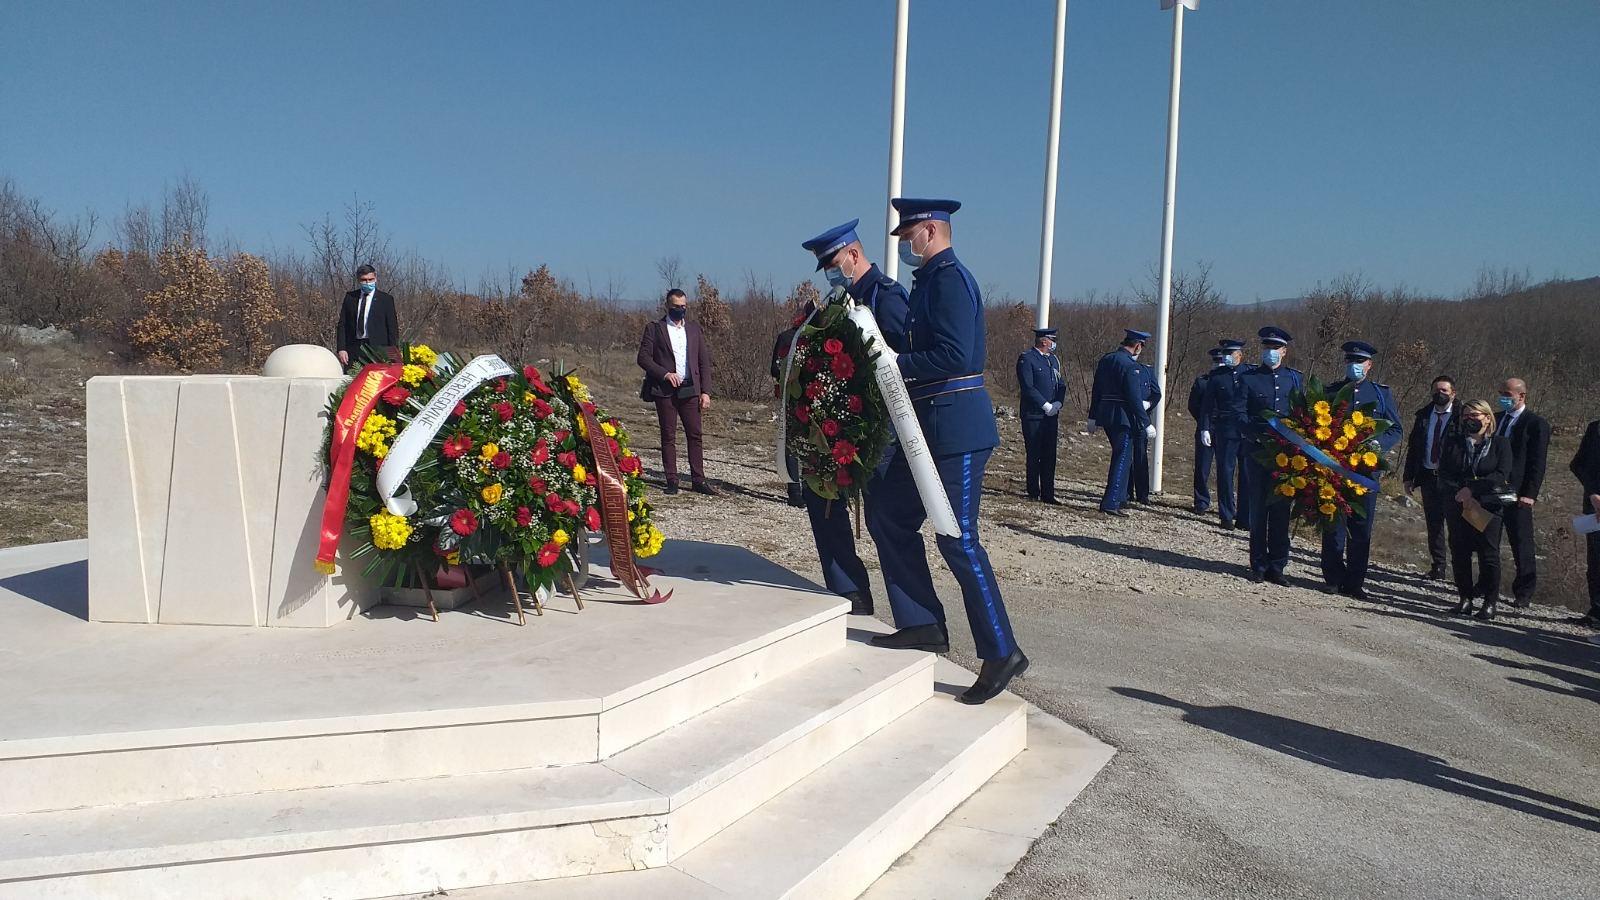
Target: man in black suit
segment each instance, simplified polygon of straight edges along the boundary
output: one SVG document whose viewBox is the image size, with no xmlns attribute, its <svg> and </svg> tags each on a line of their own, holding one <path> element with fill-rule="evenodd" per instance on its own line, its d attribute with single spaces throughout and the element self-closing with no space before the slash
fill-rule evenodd
<svg viewBox="0 0 1600 900">
<path fill-rule="evenodd" d="M 357 271 L 359 288 L 345 293 L 336 327 L 336 349 L 341 364 L 347 366 L 365 361 L 364 349 L 371 348 L 381 356 L 400 343 L 394 298 L 389 293 L 377 290 L 377 277 L 373 265 L 361 265 Z"/>
<path fill-rule="evenodd" d="M 1578 450 L 1570 464 L 1571 471 L 1581 484 L 1583 493 L 1582 510 L 1587 515 L 1600 514 L 1600 419 L 1587 426 Z M 1587 549 L 1587 583 L 1590 605 L 1587 614 L 1568 621 L 1574 624 L 1581 624 L 1593 628 L 1600 628 L 1600 530 L 1586 534 Z"/>
<path fill-rule="evenodd" d="M 1438 479 L 1438 469 L 1444 447 L 1460 434 L 1460 409 L 1455 400 L 1455 383 L 1449 375 L 1441 375 L 1433 380 L 1431 402 L 1415 413 L 1406 455 L 1403 476 L 1405 491 L 1409 495 L 1420 487 L 1426 525 L 1431 565 L 1428 578 L 1441 581 L 1446 575 L 1446 545 L 1445 518 L 1450 499 Z"/>
<path fill-rule="evenodd" d="M 1513 450 L 1513 467 L 1510 484 L 1518 497 L 1516 504 L 1504 511 L 1505 526 L 1513 554 L 1516 572 L 1512 587 L 1513 607 L 1527 607 L 1535 590 L 1537 578 L 1536 549 L 1534 538 L 1533 511 L 1546 471 L 1547 455 L 1551 431 L 1548 421 L 1526 407 L 1527 386 L 1521 378 L 1509 378 L 1501 386 L 1498 397 L 1499 415 L 1497 434 L 1508 438 Z"/>
</svg>

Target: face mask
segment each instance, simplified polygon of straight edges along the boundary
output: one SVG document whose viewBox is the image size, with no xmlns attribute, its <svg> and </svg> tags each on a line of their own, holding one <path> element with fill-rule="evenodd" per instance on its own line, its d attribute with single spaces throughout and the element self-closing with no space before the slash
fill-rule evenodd
<svg viewBox="0 0 1600 900">
<path fill-rule="evenodd" d="M 682 321 L 686 318 L 687 312 L 687 307 L 669 307 L 669 317 L 674 321 Z"/>
<path fill-rule="evenodd" d="M 363 293 L 368 294 L 375 292 L 376 286 L 376 282 L 360 282 L 359 288 Z"/>
<path fill-rule="evenodd" d="M 1282 352 L 1280 348 L 1266 348 L 1263 352 L 1262 358 L 1264 364 L 1270 367 L 1275 367 L 1281 362 L 1282 356 Z"/>
<path fill-rule="evenodd" d="M 1483 423 L 1477 419 L 1467 419 L 1463 421 L 1463 426 L 1468 433 L 1476 435 L 1483 430 Z"/>
<path fill-rule="evenodd" d="M 846 277 L 841 268 L 836 267 L 825 270 L 824 274 L 827 282 L 831 287 L 840 288 L 847 288 L 852 282 Z"/>
<path fill-rule="evenodd" d="M 912 268 L 920 268 L 922 261 L 921 257 L 911 251 L 912 242 L 908 240 L 901 240 L 898 245 L 898 254 L 902 263 Z"/>
<path fill-rule="evenodd" d="M 1046 342 L 1043 347 L 1040 348 L 1043 353 L 1052 354 L 1057 350 L 1057 345 L 1053 342 Z"/>
<path fill-rule="evenodd" d="M 1360 381 L 1364 380 L 1366 372 L 1364 364 L 1360 362 L 1351 362 L 1347 364 L 1347 376 L 1350 381 Z"/>
<path fill-rule="evenodd" d="M 1433 398 L 1434 405 L 1442 409 L 1450 404 L 1453 396 L 1449 394 L 1441 391 L 1434 393 Z"/>
<path fill-rule="evenodd" d="M 1216 365 L 1217 368 L 1229 368 L 1231 365 L 1231 360 L 1227 357 L 1222 357 L 1217 360 Z"/>
<path fill-rule="evenodd" d="M 1502 410 L 1508 411 L 1514 408 L 1515 403 L 1514 398 L 1502 395 L 1497 397 L 1497 403 Z"/>
</svg>

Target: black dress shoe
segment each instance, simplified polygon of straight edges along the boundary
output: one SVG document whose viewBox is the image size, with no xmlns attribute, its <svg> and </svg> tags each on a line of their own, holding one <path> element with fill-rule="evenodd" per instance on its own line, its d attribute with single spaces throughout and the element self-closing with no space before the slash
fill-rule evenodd
<svg viewBox="0 0 1600 900">
<path fill-rule="evenodd" d="M 1031 493 L 1027 494 L 1027 499 L 1031 501 L 1038 501 L 1040 498 L 1038 494 Z"/>
<path fill-rule="evenodd" d="M 860 592 L 847 592 L 841 596 L 851 600 L 851 615 L 862 616 L 870 616 L 874 614 L 874 602 L 870 593 Z"/>
<path fill-rule="evenodd" d="M 1249 576 L 1249 580 L 1253 583 L 1259 584 L 1265 582 L 1265 575 L 1263 572 L 1256 570 L 1252 570 Z"/>
<path fill-rule="evenodd" d="M 790 485 L 787 492 L 788 496 L 787 502 L 789 506 L 802 509 L 805 505 L 803 494 L 803 487 L 800 485 Z"/>
<path fill-rule="evenodd" d="M 1448 615 L 1461 616 L 1470 614 L 1472 610 L 1472 597 L 1463 597 L 1448 611 Z"/>
<path fill-rule="evenodd" d="M 959 702 L 970 705 L 979 705 L 993 698 L 1003 691 L 1012 679 L 1026 671 L 1030 662 L 1018 647 L 1007 657 L 1000 660 L 985 660 L 973 685 L 955 699 Z"/>
<path fill-rule="evenodd" d="M 1485 602 L 1483 606 L 1473 615 L 1474 619 L 1482 621 L 1493 621 L 1496 611 L 1496 601 L 1492 599 Z"/>
<path fill-rule="evenodd" d="M 1130 514 L 1124 510 L 1120 509 L 1110 510 L 1103 508 L 1099 510 L 1102 514 L 1122 518 L 1129 518 Z"/>
<path fill-rule="evenodd" d="M 693 483 L 692 490 L 696 493 L 717 497 L 724 496 L 724 492 L 704 481 L 700 481 Z"/>
<path fill-rule="evenodd" d="M 1338 593 L 1349 598 L 1360 601 L 1367 601 L 1370 599 L 1367 593 L 1361 587 L 1353 587 L 1347 586 L 1339 589 Z"/>
<path fill-rule="evenodd" d="M 1586 616 L 1571 617 L 1564 620 L 1565 624 L 1584 626 L 1596 629 L 1600 629 L 1600 617 L 1585 615 Z"/>
<path fill-rule="evenodd" d="M 1057 506 L 1062 505 L 1060 501 L 1053 496 L 1045 497 L 1040 498 L 1040 502 L 1047 505 L 1055 505 Z"/>
<path fill-rule="evenodd" d="M 1285 587 L 1289 586 L 1289 582 L 1287 578 L 1281 571 L 1268 569 L 1265 574 L 1265 580 L 1275 585 Z"/>
<path fill-rule="evenodd" d="M 1525 609 L 1529 607 L 1531 602 L 1530 598 L 1514 598 L 1510 601 L 1510 605 L 1514 608 L 1521 609 Z"/>
<path fill-rule="evenodd" d="M 664 491 L 665 494 L 672 495 L 679 493 L 680 489 L 677 482 L 669 481 L 666 485 Z"/>
<path fill-rule="evenodd" d="M 891 649 L 911 649 L 943 654 L 949 650 L 949 643 L 947 633 L 938 625 L 931 624 L 901 629 L 891 634 L 874 636 L 869 642 L 874 646 Z"/>
<path fill-rule="evenodd" d="M 1425 577 L 1429 580 L 1440 581 L 1445 580 L 1446 573 L 1443 567 L 1434 567 L 1429 570 Z"/>
<path fill-rule="evenodd" d="M 1234 521 L 1229 519 L 1219 519 L 1219 525 L 1222 530 L 1230 531 L 1235 530 L 1236 526 Z"/>
</svg>

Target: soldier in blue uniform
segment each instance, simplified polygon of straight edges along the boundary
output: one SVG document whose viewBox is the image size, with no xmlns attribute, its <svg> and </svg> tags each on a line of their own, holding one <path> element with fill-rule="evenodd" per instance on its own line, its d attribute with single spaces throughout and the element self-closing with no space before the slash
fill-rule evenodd
<svg viewBox="0 0 1600 900">
<path fill-rule="evenodd" d="M 1148 505 L 1150 501 L 1149 443 L 1154 434 L 1154 410 L 1163 398 L 1153 366 L 1143 363 L 1138 363 L 1143 391 L 1142 399 L 1147 416 L 1151 419 L 1152 425 L 1144 431 L 1131 432 L 1132 441 L 1131 450 L 1132 456 L 1131 477 L 1124 501 Z"/>
<path fill-rule="evenodd" d="M 1284 415 L 1290 411 L 1290 393 L 1304 389 L 1303 377 L 1300 372 L 1283 364 L 1292 339 L 1288 332 L 1274 326 L 1266 326 L 1257 331 L 1263 348 L 1261 364 L 1241 373 L 1239 380 L 1245 395 L 1247 434 L 1252 453 L 1263 446 L 1271 430 L 1263 413 L 1268 409 Z M 1289 558 L 1291 511 L 1289 503 L 1272 495 L 1271 471 L 1251 456 L 1249 463 L 1248 487 L 1250 492 L 1250 577 L 1253 582 L 1267 581 L 1279 585 L 1288 584 L 1283 572 Z"/>
<path fill-rule="evenodd" d="M 1026 453 L 1026 488 L 1028 497 L 1052 505 L 1060 505 L 1055 496 L 1055 476 L 1059 429 L 1059 415 L 1066 390 L 1061 374 L 1059 361 L 1055 355 L 1057 328 L 1035 328 L 1034 347 L 1019 355 L 1016 366 L 1016 373 L 1020 394 L 1019 408 Z"/>
<path fill-rule="evenodd" d="M 1092 385 L 1088 416 L 1090 429 L 1104 428 L 1111 445 L 1111 458 L 1105 490 L 1099 509 L 1105 514 L 1124 517 L 1128 515 L 1122 508 L 1128 489 L 1132 461 L 1133 433 L 1137 431 L 1153 437 L 1153 430 L 1144 401 L 1147 394 L 1141 369 L 1136 361 L 1150 335 L 1146 332 L 1128 329 L 1119 348 L 1103 356 L 1097 365 Z"/>
<path fill-rule="evenodd" d="M 892 199 L 899 216 L 900 258 L 914 270 L 907 317 L 899 334 L 885 337 L 899 354 L 897 363 L 962 534 L 958 537 L 936 536 L 938 549 L 959 584 L 982 668 L 974 684 L 956 699 L 976 705 L 997 696 L 1029 663 L 1017 646 L 990 562 L 977 534 L 985 465 L 998 442 L 992 404 L 984 384 L 985 356 L 984 308 L 976 280 L 958 260 L 950 244 L 950 217 L 961 205 L 953 200 Z M 875 490 L 876 502 L 868 508 L 868 524 L 877 544 L 885 573 L 905 588 L 909 603 L 890 597 L 897 632 L 872 638 L 874 645 L 944 652 L 949 649 L 944 610 L 935 592 L 921 531 L 927 514 L 904 455 L 897 453 Z"/>
<path fill-rule="evenodd" d="M 1329 590 L 1359 600 L 1367 599 L 1364 584 L 1367 572 L 1378 491 L 1370 491 L 1361 498 L 1364 502 L 1364 516 L 1340 516 L 1323 537 L 1321 563 L 1323 578 Z M 1402 439 L 1401 419 L 1391 388 L 1370 378 L 1376 349 L 1363 341 L 1350 341 L 1342 345 L 1346 363 L 1346 378 L 1329 385 L 1327 389 L 1331 397 L 1353 382 L 1355 404 L 1376 403 L 1375 415 L 1394 424 L 1377 439 L 1381 453 L 1388 454 Z"/>
<path fill-rule="evenodd" d="M 860 220 L 852 220 L 802 243 L 803 248 L 813 253 L 831 288 L 844 288 L 855 300 L 871 309 L 885 332 L 903 329 L 908 304 L 905 289 L 868 261 L 854 229 Z M 846 503 L 832 503 L 803 487 L 801 493 L 813 534 L 827 589 L 851 600 L 851 615 L 873 615 L 874 605 L 868 574 L 856 547 Z M 886 571 L 885 582 L 892 601 L 897 593 L 904 595 Z M 870 487 L 865 493 L 868 509 L 874 502 Z M 888 462 L 883 463 L 876 474 L 881 475 Z"/>
<path fill-rule="evenodd" d="M 1207 379 L 1201 403 L 1201 428 L 1199 439 L 1202 445 L 1211 447 L 1215 454 L 1217 470 L 1219 525 L 1226 530 L 1233 530 L 1241 524 L 1248 528 L 1250 521 L 1250 494 L 1248 476 L 1255 444 L 1251 438 L 1245 391 L 1239 379 L 1249 370 L 1242 366 L 1243 341 L 1222 340 L 1217 348 L 1223 352 L 1222 363 Z"/>
<path fill-rule="evenodd" d="M 1227 352 L 1220 346 L 1208 350 L 1213 368 L 1198 375 L 1192 385 L 1187 398 L 1187 411 L 1195 422 L 1194 443 L 1193 492 L 1193 512 L 1204 514 L 1212 509 L 1212 499 L 1209 485 L 1214 459 L 1211 442 L 1201 440 L 1205 429 L 1202 414 L 1202 403 L 1208 378 L 1216 371 L 1228 368 Z"/>
</svg>

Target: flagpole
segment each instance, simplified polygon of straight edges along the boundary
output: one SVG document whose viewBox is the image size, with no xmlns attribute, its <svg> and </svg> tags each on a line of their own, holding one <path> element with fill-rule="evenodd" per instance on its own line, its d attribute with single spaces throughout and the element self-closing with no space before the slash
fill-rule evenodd
<svg viewBox="0 0 1600 900">
<path fill-rule="evenodd" d="M 1168 407 L 1167 370 L 1170 330 L 1171 283 L 1179 124 L 1179 114 L 1182 62 L 1183 20 L 1187 0 L 1179 0 L 1172 5 L 1174 10 L 1169 98 L 1169 116 L 1167 138 L 1158 308 L 1156 378 L 1163 400 L 1159 403 L 1155 418 L 1156 432 L 1150 471 L 1151 490 L 1159 494 L 1162 490 L 1166 411 Z"/>
<path fill-rule="evenodd" d="M 1036 321 L 1036 328 L 1045 328 L 1049 325 L 1058 171 L 1060 113 L 1062 98 L 1065 29 L 1067 12 L 1067 0 L 1057 0 L 1054 39 L 1054 47 L 1044 188 Z"/>
<path fill-rule="evenodd" d="M 895 49 L 893 66 L 889 166 L 886 205 L 885 249 L 882 264 L 883 271 L 892 279 L 897 279 L 899 266 L 898 241 L 893 232 L 898 222 L 898 215 L 888 201 L 901 195 L 904 121 L 904 98 L 908 26 L 909 0 L 896 0 Z"/>
</svg>

